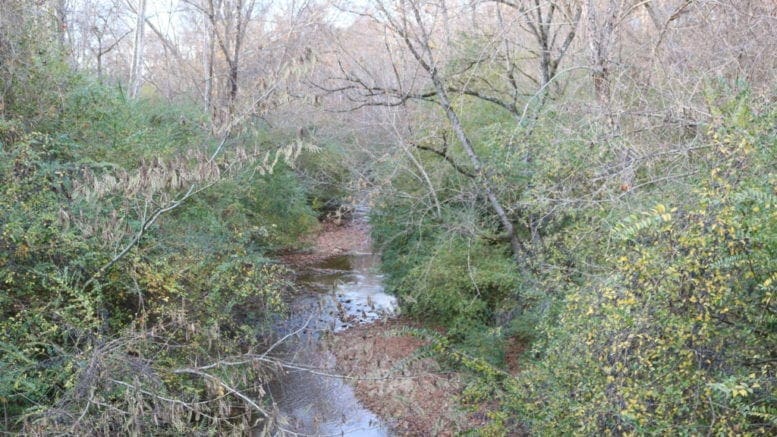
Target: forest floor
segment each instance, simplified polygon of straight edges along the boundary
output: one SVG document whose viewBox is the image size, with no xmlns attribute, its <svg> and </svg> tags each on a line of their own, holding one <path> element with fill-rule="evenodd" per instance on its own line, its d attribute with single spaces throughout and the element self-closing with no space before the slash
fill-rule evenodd
<svg viewBox="0 0 777 437">
<path fill-rule="evenodd" d="M 364 406 L 380 417 L 399 435 L 432 435 L 443 436 L 457 434 L 463 430 L 475 428 L 485 423 L 485 415 L 481 412 L 467 412 L 461 410 L 457 401 L 464 387 L 463 376 L 457 372 L 444 371 L 436 361 L 430 358 L 416 358 L 416 353 L 426 342 L 401 330 L 420 326 L 406 318 L 400 317 L 375 324 L 358 326 L 333 335 L 325 346 L 336 358 L 336 371 L 353 379 L 352 385 L 357 397 Z M 308 241 L 312 249 L 304 253 L 289 254 L 282 257 L 283 262 L 293 267 L 301 268 L 331 256 L 367 252 L 371 250 L 368 224 L 361 222 L 345 222 L 341 224 L 326 222 L 319 233 Z"/>
</svg>

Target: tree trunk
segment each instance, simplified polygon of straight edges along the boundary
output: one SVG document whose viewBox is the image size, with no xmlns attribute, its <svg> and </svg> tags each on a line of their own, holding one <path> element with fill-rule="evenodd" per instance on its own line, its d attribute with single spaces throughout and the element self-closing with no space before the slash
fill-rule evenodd
<svg viewBox="0 0 777 437">
<path fill-rule="evenodd" d="M 98 83 L 103 83 L 102 62 L 102 58 L 103 54 L 99 50 L 96 57 L 97 67 L 97 77 Z"/>
<path fill-rule="evenodd" d="M 146 5 L 146 0 L 139 0 L 135 33 L 133 54 L 130 75 L 129 88 L 128 93 L 130 98 L 134 99 L 138 96 L 142 82 L 142 67 L 144 48 L 144 36 Z"/>
<path fill-rule="evenodd" d="M 207 75 L 205 85 L 205 111 L 212 116 L 214 109 L 213 96 L 215 69 L 214 63 L 215 61 L 215 47 L 216 41 L 215 26 L 210 18 L 206 23 L 208 27 L 208 34 L 206 62 L 206 69 Z M 213 11 L 209 11 L 212 17 Z M 210 7 L 212 7 L 212 3 L 209 3 Z"/>
<path fill-rule="evenodd" d="M 424 25 L 417 4 L 411 3 L 415 19 L 419 29 L 418 47 L 411 41 L 406 29 L 400 31 L 408 48 L 414 57 L 428 74 L 437 93 L 438 99 L 455 134 L 472 165 L 477 183 L 486 195 L 488 201 L 499 220 L 510 241 L 512 254 L 517 263 L 522 264 L 526 251 L 516 233 L 514 225 L 505 211 L 492 186 L 489 178 L 477 153 L 449 99 L 447 89 L 443 80 L 439 75 L 430 42 L 428 32 Z M 419 52 L 419 47 L 424 53 Z"/>
<path fill-rule="evenodd" d="M 236 57 L 232 62 L 229 63 L 229 72 L 228 76 L 229 84 L 229 103 L 230 115 L 234 110 L 234 108 L 237 97 L 238 89 L 238 76 L 239 72 L 238 61 Z"/>
<path fill-rule="evenodd" d="M 55 7 L 55 11 L 57 22 L 57 34 L 60 48 L 64 49 L 68 47 L 72 47 L 72 44 L 69 44 L 68 37 L 69 30 L 67 20 L 67 6 L 65 0 L 57 0 Z"/>
<path fill-rule="evenodd" d="M 243 17 L 244 9 L 244 5 L 243 0 L 238 0 L 235 12 L 236 14 L 235 31 L 232 56 L 227 55 L 229 68 L 228 78 L 229 82 L 229 105 L 228 110 L 231 117 L 235 111 L 235 107 L 238 93 L 238 86 L 240 53 L 242 46 L 243 39 L 246 27 L 251 17 L 253 6 L 253 0 L 248 7 L 247 15 Z"/>
<path fill-rule="evenodd" d="M 522 262 L 525 250 L 516 233 L 514 225 L 508 216 L 495 193 L 487 176 L 484 171 L 482 163 L 464 129 L 457 114 L 450 103 L 448 96 L 442 81 L 435 72 L 430 72 L 435 88 L 438 93 L 439 103 L 443 108 L 456 136 L 469 159 L 475 172 L 477 182 L 486 195 L 488 200 L 504 229 L 510 241 L 512 254 L 517 262 Z"/>
<path fill-rule="evenodd" d="M 613 107 L 611 75 L 610 68 L 612 61 L 611 57 L 615 44 L 615 35 L 618 24 L 623 18 L 623 3 L 619 0 L 608 0 L 606 9 L 600 10 L 594 0 L 588 0 L 586 4 L 587 10 L 589 45 L 592 67 L 592 78 L 596 97 L 603 115 L 606 121 L 610 136 L 615 139 L 620 133 L 620 124 Z M 630 149 L 622 146 L 616 151 L 621 169 L 621 186 L 628 190 L 633 184 L 635 175 L 632 166 L 633 159 Z"/>
</svg>

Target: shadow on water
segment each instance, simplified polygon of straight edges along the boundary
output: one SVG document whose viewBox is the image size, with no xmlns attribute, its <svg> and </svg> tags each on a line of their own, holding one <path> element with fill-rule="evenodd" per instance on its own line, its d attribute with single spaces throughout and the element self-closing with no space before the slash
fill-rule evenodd
<svg viewBox="0 0 777 437">
<path fill-rule="evenodd" d="M 397 307 L 396 299 L 384 292 L 381 277 L 376 270 L 380 258 L 372 253 L 331 257 L 312 266 L 300 274 L 297 281 L 304 292 L 291 303 L 289 317 L 277 325 L 278 333 L 282 336 L 294 333 L 284 344 L 284 350 L 279 353 L 281 359 L 290 364 L 268 388 L 281 417 L 278 422 L 282 428 L 281 434 L 367 436 L 387 436 L 391 434 L 387 426 L 373 413 L 362 406 L 356 398 L 352 389 L 344 378 L 334 375 L 335 357 L 322 346 L 322 336 L 347 329 L 355 325 L 370 323 L 394 314 Z"/>
</svg>

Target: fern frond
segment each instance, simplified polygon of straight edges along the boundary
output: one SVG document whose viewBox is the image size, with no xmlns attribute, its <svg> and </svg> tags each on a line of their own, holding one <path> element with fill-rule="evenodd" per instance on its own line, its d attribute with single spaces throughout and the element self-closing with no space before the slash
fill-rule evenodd
<svg viewBox="0 0 777 437">
<path fill-rule="evenodd" d="M 753 202 L 765 209 L 772 208 L 777 206 L 777 196 L 773 193 L 752 188 L 736 193 L 733 197 L 736 202 L 739 203 Z"/>
<path fill-rule="evenodd" d="M 766 406 L 753 406 L 747 413 L 748 416 L 756 418 L 765 423 L 767 423 L 773 426 L 777 426 L 777 408 Z"/>
<path fill-rule="evenodd" d="M 614 227 L 613 234 L 616 239 L 627 240 L 632 238 L 647 229 L 671 221 L 672 217 L 670 213 L 663 204 L 658 204 L 652 210 L 642 213 L 642 216 L 632 215 L 628 217 Z"/>
<path fill-rule="evenodd" d="M 711 267 L 716 268 L 728 268 L 741 266 L 741 264 L 749 259 L 749 256 L 746 254 L 735 254 L 723 258 L 711 264 Z"/>
</svg>

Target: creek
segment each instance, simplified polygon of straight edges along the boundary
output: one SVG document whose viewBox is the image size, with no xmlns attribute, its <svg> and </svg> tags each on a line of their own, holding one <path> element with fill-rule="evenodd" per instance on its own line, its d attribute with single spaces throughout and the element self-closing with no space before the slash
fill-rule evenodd
<svg viewBox="0 0 777 437">
<path fill-rule="evenodd" d="M 325 347 L 326 337 L 359 324 L 368 324 L 393 315 L 397 310 L 397 300 L 384 292 L 381 275 L 376 272 L 380 256 L 370 253 L 359 253 L 331 257 L 307 267 L 299 273 L 297 283 L 302 292 L 291 301 L 289 316 L 278 324 L 277 331 L 283 336 L 288 336 L 281 357 L 287 364 L 275 382 L 268 387 L 280 417 L 281 435 L 391 436 L 390 428 L 373 413 L 360 404 L 346 378 L 335 374 L 336 359 Z"/>
</svg>

